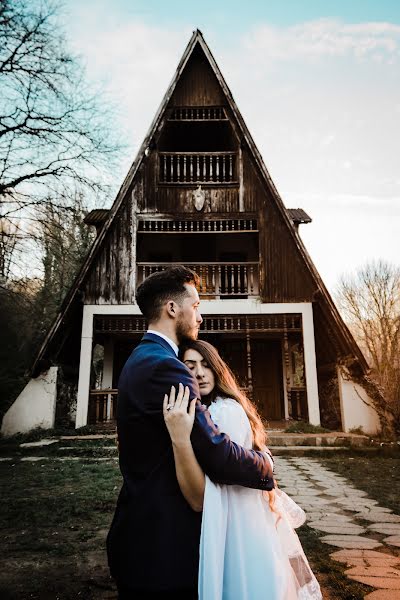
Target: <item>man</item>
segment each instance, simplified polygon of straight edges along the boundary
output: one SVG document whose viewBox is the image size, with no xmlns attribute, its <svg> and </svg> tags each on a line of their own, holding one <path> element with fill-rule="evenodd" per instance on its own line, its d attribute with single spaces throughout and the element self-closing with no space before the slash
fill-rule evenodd
<svg viewBox="0 0 400 600">
<path fill-rule="evenodd" d="M 110 570 L 117 583 L 120 600 L 168 598 L 175 600 L 197 598 L 197 578 L 201 521 L 201 514 L 192 510 L 182 495 L 176 478 L 172 445 L 163 419 L 163 397 L 174 386 L 180 383 L 191 388 L 190 398 L 200 398 L 198 386 L 191 373 L 177 357 L 179 344 L 186 339 L 196 339 L 202 320 L 199 310 L 198 276 L 182 265 L 152 274 L 137 289 L 137 302 L 149 325 L 149 329 L 126 363 L 120 376 L 117 419 L 120 456 L 120 468 L 124 479 L 107 542 Z M 204 471 L 215 482 L 240 485 L 270 491 L 274 484 L 270 461 L 264 453 L 244 449 L 234 443 L 214 425 L 207 409 L 197 401 L 195 419 L 191 439 L 198 462 Z"/>
</svg>

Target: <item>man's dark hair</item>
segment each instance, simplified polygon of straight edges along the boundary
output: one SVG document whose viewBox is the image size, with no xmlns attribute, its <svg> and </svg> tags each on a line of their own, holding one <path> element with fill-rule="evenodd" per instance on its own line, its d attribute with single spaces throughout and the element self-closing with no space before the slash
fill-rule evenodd
<svg viewBox="0 0 400 600">
<path fill-rule="evenodd" d="M 159 319 L 162 307 L 165 302 L 170 299 L 180 304 L 187 295 L 187 291 L 183 284 L 187 283 L 197 286 L 199 283 L 199 276 L 192 270 L 182 265 L 175 265 L 164 270 L 153 273 L 149 276 L 138 286 L 136 294 L 136 301 L 142 313 L 149 322 L 153 322 Z"/>
</svg>

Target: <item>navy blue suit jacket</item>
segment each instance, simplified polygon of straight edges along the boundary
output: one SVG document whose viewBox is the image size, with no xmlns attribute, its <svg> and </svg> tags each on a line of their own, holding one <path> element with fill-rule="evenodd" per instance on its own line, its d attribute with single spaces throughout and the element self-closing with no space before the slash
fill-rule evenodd
<svg viewBox="0 0 400 600">
<path fill-rule="evenodd" d="M 123 368 L 119 381 L 117 419 L 121 470 L 123 477 L 123 483 L 107 542 L 108 556 L 111 573 L 121 585 L 132 588 L 159 592 L 197 586 L 201 514 L 193 511 L 184 498 L 177 482 L 171 441 L 164 422 L 162 406 L 164 395 L 180 382 L 191 388 L 191 398 L 200 398 L 198 386 L 190 371 L 176 356 L 171 346 L 159 336 L 147 333 L 134 351 Z M 213 422 L 207 409 L 197 401 L 195 418 L 191 439 L 198 462 L 210 478 L 216 482 L 269 490 L 273 488 L 273 479 L 269 461 L 263 453 L 245 449 L 232 442 Z"/>
</svg>

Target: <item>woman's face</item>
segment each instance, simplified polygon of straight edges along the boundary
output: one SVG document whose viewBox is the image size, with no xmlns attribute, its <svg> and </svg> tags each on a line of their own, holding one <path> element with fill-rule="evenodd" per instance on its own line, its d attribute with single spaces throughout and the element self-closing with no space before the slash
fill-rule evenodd
<svg viewBox="0 0 400 600">
<path fill-rule="evenodd" d="M 202 355 L 197 350 L 189 349 L 184 353 L 183 361 L 185 364 L 193 374 L 199 385 L 200 393 L 201 397 L 210 395 L 215 386 L 215 375 Z"/>
</svg>

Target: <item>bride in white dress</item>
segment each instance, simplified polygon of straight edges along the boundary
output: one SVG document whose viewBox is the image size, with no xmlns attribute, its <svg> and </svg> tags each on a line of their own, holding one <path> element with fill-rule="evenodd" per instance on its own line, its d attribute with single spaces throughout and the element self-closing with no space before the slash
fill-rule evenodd
<svg viewBox="0 0 400 600">
<path fill-rule="evenodd" d="M 319 584 L 309 566 L 294 528 L 304 523 L 305 515 L 301 508 L 279 489 L 269 492 L 232 485 L 214 484 L 202 471 L 195 457 L 190 441 L 195 409 L 195 400 L 191 401 L 189 408 L 189 391 L 180 385 L 177 396 L 174 387 L 164 399 L 164 417 L 173 445 L 177 478 L 183 494 L 193 509 L 203 511 L 200 547 L 199 574 L 199 600 L 322 600 Z M 265 429 L 255 407 L 240 389 L 232 373 L 211 344 L 197 339 L 184 349 L 182 359 L 198 381 L 202 402 L 208 405 L 214 423 L 235 442 L 242 446 L 268 452 Z"/>
</svg>

